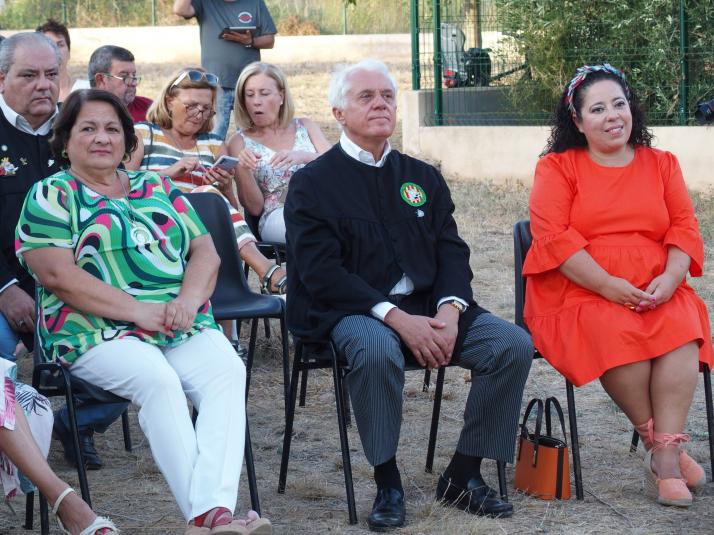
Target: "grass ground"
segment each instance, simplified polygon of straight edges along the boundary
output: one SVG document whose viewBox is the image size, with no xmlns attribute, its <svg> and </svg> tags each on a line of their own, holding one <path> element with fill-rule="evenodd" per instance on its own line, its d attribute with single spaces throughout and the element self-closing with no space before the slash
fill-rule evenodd
<svg viewBox="0 0 714 535">
<path fill-rule="evenodd" d="M 709 483 L 689 510 L 660 507 L 642 495 L 641 453 L 629 454 L 630 426 L 596 382 L 575 391 L 586 496 L 584 501 L 544 502 L 512 491 L 512 467 L 508 469 L 509 489 L 517 514 L 506 520 L 484 519 L 441 507 L 432 500 L 438 471 L 446 466 L 458 437 L 467 390 L 465 374 L 458 369 L 449 369 L 446 378 L 434 474 L 426 474 L 423 469 L 432 398 L 420 391 L 421 374 L 408 374 L 405 392 L 404 420 L 398 456 L 408 500 L 407 525 L 396 534 L 480 534 L 503 533 L 598 534 L 705 534 L 714 531 L 714 485 Z M 374 495 L 371 470 L 362 453 L 355 427 L 349 433 L 359 524 L 348 526 L 331 375 L 318 371 L 310 375 L 306 408 L 298 408 L 286 495 L 276 493 L 284 424 L 279 341 L 275 333 L 271 339 L 260 337 L 249 403 L 249 413 L 263 513 L 273 520 L 277 534 L 367 534 L 366 520 Z M 527 216 L 528 189 L 519 183 L 496 185 L 485 182 L 450 182 L 460 233 L 472 248 L 473 289 L 479 302 L 494 313 L 513 321 L 513 256 L 511 230 L 514 222 Z M 134 452 L 124 452 L 120 426 L 116 424 L 105 434 L 97 436 L 96 443 L 108 466 L 90 474 L 90 486 L 96 510 L 113 518 L 126 534 L 182 534 L 181 516 L 154 462 L 147 443 L 137 425 L 136 410 L 131 411 Z M 320 124 L 333 142 L 338 136 L 325 103 L 328 66 L 320 64 L 284 65 L 297 101 L 298 114 L 310 116 Z M 544 361 L 535 361 L 523 399 L 556 395 L 565 404 L 564 380 Z M 703 393 L 698 388 L 687 428 L 693 439 L 688 451 L 709 470 Z M 714 236 L 714 194 L 696 194 L 695 201 L 710 261 Z M 147 81 L 140 88 L 140 94 L 154 97 L 162 80 L 175 71 L 178 65 L 151 65 L 143 68 Z M 76 485 L 76 472 L 67 466 L 55 441 L 48 460 L 61 476 Z M 4 511 L 0 512 L 0 534 L 23 533 L 20 519 Z M 714 281 L 709 274 L 693 282 L 707 303 L 714 298 Z M 408 84 L 408 64 L 393 65 L 401 88 Z M 243 479 L 238 510 L 242 512 L 249 506 L 247 485 Z M 484 463 L 488 481 L 496 485 L 495 463 Z M 29 366 L 26 358 L 20 373 L 27 379 Z M 400 147 L 400 132 L 396 132 L 393 145 Z M 14 500 L 15 509 L 21 510 L 20 500 Z"/>
</svg>

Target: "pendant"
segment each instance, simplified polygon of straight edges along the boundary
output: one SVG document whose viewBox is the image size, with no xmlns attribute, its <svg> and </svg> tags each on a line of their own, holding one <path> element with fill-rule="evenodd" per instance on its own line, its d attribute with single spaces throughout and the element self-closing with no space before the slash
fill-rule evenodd
<svg viewBox="0 0 714 535">
<path fill-rule="evenodd" d="M 144 245 L 150 241 L 151 235 L 147 229 L 137 226 L 132 225 L 130 233 L 133 240 L 137 245 Z"/>
</svg>

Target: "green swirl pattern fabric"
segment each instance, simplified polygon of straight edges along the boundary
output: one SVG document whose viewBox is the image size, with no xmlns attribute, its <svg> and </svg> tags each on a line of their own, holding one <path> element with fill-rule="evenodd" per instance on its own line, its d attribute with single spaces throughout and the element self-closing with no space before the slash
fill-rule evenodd
<svg viewBox="0 0 714 535">
<path fill-rule="evenodd" d="M 190 240 L 207 232 L 195 211 L 183 194 L 168 179 L 153 172 L 129 172 L 130 186 L 129 199 L 110 199 L 95 192 L 63 170 L 34 185 L 26 197 L 16 231 L 16 253 L 22 264 L 29 270 L 22 257 L 25 251 L 49 246 L 73 249 L 76 265 L 101 280 L 130 294 L 140 302 L 167 302 L 178 296 L 187 262 Z M 91 315 L 69 306 L 48 290 L 40 286 L 39 299 L 41 317 L 39 335 L 46 357 L 68 363 L 73 362 L 89 349 L 105 341 L 131 337 L 160 346 L 176 344 L 206 328 L 217 328 L 208 301 L 199 309 L 192 329 L 187 332 L 174 331 L 174 338 L 159 332 L 143 330 L 134 324 Z M 134 240 L 132 225 L 141 230 L 145 239 Z"/>
</svg>

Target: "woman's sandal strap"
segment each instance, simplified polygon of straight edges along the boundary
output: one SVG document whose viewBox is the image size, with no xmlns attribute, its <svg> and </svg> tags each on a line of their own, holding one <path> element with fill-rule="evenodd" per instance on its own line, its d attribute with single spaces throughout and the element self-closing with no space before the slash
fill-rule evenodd
<svg viewBox="0 0 714 535">
<path fill-rule="evenodd" d="M 275 263 L 268 269 L 264 275 L 261 280 L 261 287 L 265 290 L 270 291 L 271 278 L 274 273 L 282 267 Z"/>
<path fill-rule="evenodd" d="M 62 501 L 69 494 L 76 491 L 71 487 L 67 487 L 65 490 L 60 493 L 55 502 L 52 508 L 52 513 L 56 516 Z"/>
</svg>

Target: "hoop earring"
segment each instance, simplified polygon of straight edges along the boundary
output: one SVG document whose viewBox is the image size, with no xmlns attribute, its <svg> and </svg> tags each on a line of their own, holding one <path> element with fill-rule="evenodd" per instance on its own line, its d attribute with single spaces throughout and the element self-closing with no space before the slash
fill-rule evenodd
<svg viewBox="0 0 714 535">
<path fill-rule="evenodd" d="M 68 160 L 68 155 L 66 151 L 66 149 L 63 149 L 61 153 L 61 157 L 66 160 Z"/>
<path fill-rule="evenodd" d="M 131 154 L 127 152 L 125 152 L 122 161 L 128 161 L 130 158 Z"/>
</svg>

